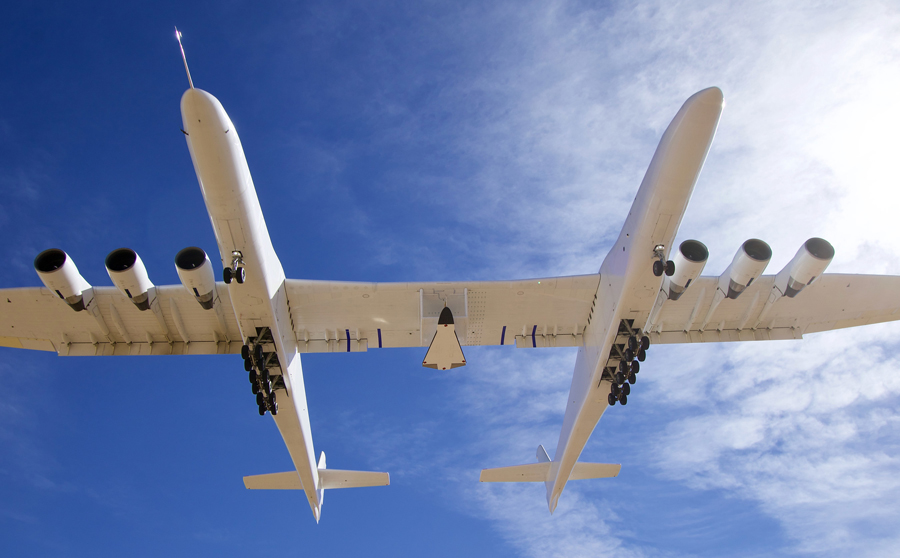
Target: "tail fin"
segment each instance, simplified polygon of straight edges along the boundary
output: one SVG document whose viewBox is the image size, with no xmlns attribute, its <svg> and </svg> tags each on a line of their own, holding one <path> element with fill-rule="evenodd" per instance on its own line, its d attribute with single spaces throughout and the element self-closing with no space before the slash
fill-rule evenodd
<svg viewBox="0 0 900 558">
<path fill-rule="evenodd" d="M 537 463 L 488 469 L 483 469 L 480 476 L 480 482 L 553 482 L 552 468 L 553 464 L 542 445 L 537 448 Z M 569 480 L 578 480 L 598 478 L 607 478 L 617 476 L 621 468 L 621 464 L 607 464 L 578 462 L 575 466 L 569 476 Z"/>
<path fill-rule="evenodd" d="M 330 489 L 378 486 L 386 486 L 390 484 L 389 473 L 385 472 L 380 472 L 345 470 L 327 470 L 326 465 L 325 455 L 322 451 L 318 463 L 318 490 L 319 506 L 321 507 L 324 496 L 324 490 Z M 299 476 L 295 470 L 286 472 L 247 476 L 243 478 L 246 489 L 295 490 L 302 490 L 303 486 Z"/>
</svg>

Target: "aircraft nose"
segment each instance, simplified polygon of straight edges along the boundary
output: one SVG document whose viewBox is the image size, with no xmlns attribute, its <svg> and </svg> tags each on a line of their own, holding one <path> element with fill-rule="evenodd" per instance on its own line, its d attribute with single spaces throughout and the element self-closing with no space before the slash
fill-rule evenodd
<svg viewBox="0 0 900 558">
<path fill-rule="evenodd" d="M 719 87 L 713 86 L 700 91 L 691 96 L 688 101 L 694 101 L 701 104 L 721 107 L 724 100 L 723 93 Z"/>
<path fill-rule="evenodd" d="M 192 128 L 196 129 L 198 127 L 204 128 L 209 127 L 221 130 L 230 130 L 233 126 L 222 105 L 212 94 L 199 89 L 194 88 L 186 90 L 181 99 L 181 107 L 184 129 L 190 134 Z"/>
</svg>

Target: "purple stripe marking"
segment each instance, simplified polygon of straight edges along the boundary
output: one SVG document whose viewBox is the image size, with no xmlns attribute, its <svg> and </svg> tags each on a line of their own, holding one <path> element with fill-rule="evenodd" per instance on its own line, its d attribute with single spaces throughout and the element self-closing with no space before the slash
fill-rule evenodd
<svg viewBox="0 0 900 558">
<path fill-rule="evenodd" d="M 536 337 L 535 339 L 537 325 L 534 325 L 532 333 L 533 347 L 534 348 L 536 348 Z"/>
<path fill-rule="evenodd" d="M 381 348 L 382 348 L 382 335 L 380 327 L 377 331 L 378 333 L 378 347 Z"/>
<path fill-rule="evenodd" d="M 503 328 L 501 336 L 501 341 L 500 345 L 503 345 L 504 343 L 505 338 L 505 334 L 507 326 L 503 326 Z"/>
<path fill-rule="evenodd" d="M 347 343 L 347 352 L 351 352 L 350 341 L 349 329 L 346 329 Z"/>
</svg>

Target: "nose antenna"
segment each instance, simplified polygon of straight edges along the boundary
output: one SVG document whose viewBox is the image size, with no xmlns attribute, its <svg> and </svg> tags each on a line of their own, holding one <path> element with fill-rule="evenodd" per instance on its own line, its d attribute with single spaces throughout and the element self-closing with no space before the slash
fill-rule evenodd
<svg viewBox="0 0 900 558">
<path fill-rule="evenodd" d="M 186 58 L 185 52 L 181 40 L 182 34 L 175 26 L 176 35 L 181 51 L 182 56 L 186 72 L 190 87 L 192 90 L 194 87 L 192 81 L 191 76 Z"/>
</svg>

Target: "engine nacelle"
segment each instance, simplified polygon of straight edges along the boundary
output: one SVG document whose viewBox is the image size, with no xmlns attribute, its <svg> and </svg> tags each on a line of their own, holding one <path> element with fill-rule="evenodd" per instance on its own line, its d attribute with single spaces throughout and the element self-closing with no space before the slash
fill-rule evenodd
<svg viewBox="0 0 900 558">
<path fill-rule="evenodd" d="M 188 247 L 178 252 L 175 258 L 175 263 L 178 275 L 185 288 L 193 294 L 195 298 L 204 309 L 213 309 L 215 302 L 215 274 L 211 263 L 205 251 L 197 247 Z"/>
<path fill-rule="evenodd" d="M 751 239 L 744 242 L 736 254 L 731 264 L 720 277 L 719 288 L 725 293 L 727 298 L 735 299 L 757 278 L 763 273 L 772 256 L 772 250 L 766 242 L 758 239 Z"/>
<path fill-rule="evenodd" d="M 792 298 L 823 273 L 834 257 L 834 247 L 827 241 L 820 238 L 810 238 L 800 248 L 793 259 L 776 275 L 775 286 L 783 295 Z"/>
<path fill-rule="evenodd" d="M 702 243 L 696 240 L 687 240 L 682 242 L 674 259 L 675 273 L 668 280 L 668 300 L 677 300 L 689 286 L 691 282 L 700 276 L 708 259 L 709 253 L 707 247 Z"/>
<path fill-rule="evenodd" d="M 34 266 L 44 285 L 50 290 L 54 292 L 72 308 L 76 311 L 83 311 L 92 299 L 92 287 L 80 274 L 75 264 L 62 249 L 48 249 L 38 254 L 34 261 Z"/>
<path fill-rule="evenodd" d="M 136 307 L 142 311 L 150 309 L 150 289 L 155 288 L 149 278 L 145 267 L 142 261 L 135 251 L 128 248 L 120 248 L 109 253 L 105 261 L 107 271 L 114 284 L 122 294 L 129 298 Z"/>
</svg>

